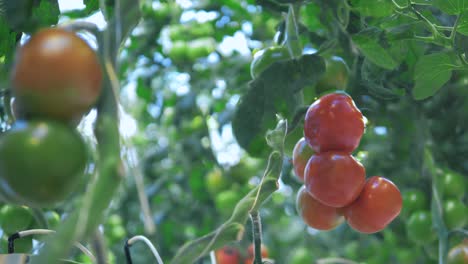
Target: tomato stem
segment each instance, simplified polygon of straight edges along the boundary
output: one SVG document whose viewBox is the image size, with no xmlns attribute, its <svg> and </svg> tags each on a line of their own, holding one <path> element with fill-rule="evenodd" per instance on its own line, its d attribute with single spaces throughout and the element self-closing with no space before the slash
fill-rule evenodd
<svg viewBox="0 0 468 264">
<path fill-rule="evenodd" d="M 260 216 L 257 210 L 250 212 L 250 216 L 252 225 L 253 236 L 254 248 L 254 264 L 262 264 L 261 245 L 262 245 L 261 236 L 262 238 L 261 221 Z"/>
</svg>

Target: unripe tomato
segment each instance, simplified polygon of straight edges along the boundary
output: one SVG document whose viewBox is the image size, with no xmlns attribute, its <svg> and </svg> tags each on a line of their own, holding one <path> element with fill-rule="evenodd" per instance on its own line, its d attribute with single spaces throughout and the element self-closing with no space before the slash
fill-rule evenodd
<svg viewBox="0 0 468 264">
<path fill-rule="evenodd" d="M 216 167 L 209 171 L 205 177 L 205 183 L 208 191 L 211 195 L 215 195 L 220 192 L 226 189 L 230 184 L 229 180 L 223 175 L 223 173 L 220 168 Z"/>
<path fill-rule="evenodd" d="M 8 235 L 14 234 L 16 232 L 21 231 L 27 229 L 29 225 L 33 222 L 33 216 L 31 211 L 28 207 L 16 205 L 11 205 L 7 204 L 2 207 L 0 211 L 0 228 Z"/>
<path fill-rule="evenodd" d="M 286 47 L 282 46 L 273 46 L 260 50 L 255 53 L 252 61 L 250 66 L 250 70 L 252 79 L 255 79 L 265 70 L 272 64 L 277 61 L 289 59 L 290 57 L 289 52 Z"/>
<path fill-rule="evenodd" d="M 262 258 L 268 258 L 269 255 L 267 247 L 262 244 L 261 245 L 261 254 Z M 254 245 L 252 242 L 248 247 L 247 252 L 248 257 L 253 258 L 254 258 Z"/>
<path fill-rule="evenodd" d="M 344 217 L 338 208 L 331 207 L 323 204 L 317 200 L 312 197 L 307 191 L 304 186 L 299 189 L 297 196 L 296 205 L 299 214 L 307 225 L 315 229 L 324 230 L 324 231 L 333 229 L 339 225 L 344 221 Z"/>
<path fill-rule="evenodd" d="M 240 254 L 238 250 L 236 248 L 228 246 L 224 246 L 224 247 L 216 251 L 215 253 L 217 264 L 239 264 L 240 262 Z"/>
<path fill-rule="evenodd" d="M 348 82 L 349 70 L 345 62 L 341 58 L 335 57 L 325 58 L 326 71 L 323 77 L 317 82 L 316 86 L 316 93 L 319 94 L 331 90 L 345 90 Z"/>
<path fill-rule="evenodd" d="M 466 225 L 468 217 L 468 212 L 466 207 L 461 201 L 457 200 L 448 200 L 443 202 L 443 215 L 444 221 L 446 225 L 449 230 L 455 229 L 462 228 Z"/>
<path fill-rule="evenodd" d="M 309 193 L 317 200 L 326 205 L 333 207 L 342 207 L 348 205 L 357 198 L 365 184 L 365 167 L 352 156 L 345 153 L 337 152 L 325 152 L 327 153 L 316 154 L 311 157 L 308 162 L 305 169 L 305 185 Z"/>
<path fill-rule="evenodd" d="M 389 180 L 383 177 L 373 176 L 367 180 L 365 185 L 359 197 L 350 205 L 344 208 L 344 214 L 346 219 L 351 227 L 356 230 L 363 233 L 374 233 L 382 230 L 394 219 L 399 215 L 402 207 L 402 197 L 398 188 Z"/>
<path fill-rule="evenodd" d="M 305 138 L 301 138 L 296 144 L 293 150 L 293 154 L 292 159 L 293 164 L 294 172 L 297 177 L 299 181 L 304 182 L 304 173 L 306 165 L 311 156 L 314 154 L 313 150 L 312 150 L 305 140 Z"/>
<path fill-rule="evenodd" d="M 403 192 L 403 202 L 402 215 L 405 217 L 409 217 L 413 212 L 427 208 L 428 208 L 428 203 L 425 193 L 420 190 L 410 190 Z"/>
<path fill-rule="evenodd" d="M 364 132 L 364 117 L 350 96 L 342 93 L 331 93 L 320 98 L 313 103 L 309 108 L 305 117 L 304 131 L 305 139 L 315 152 L 320 153 L 330 151 L 337 151 L 349 153 L 353 152 L 357 147 Z"/>
<path fill-rule="evenodd" d="M 30 38 L 23 46 L 18 48 L 11 76 L 12 89 L 19 103 L 27 112 L 37 116 L 41 116 L 68 121 L 82 115 L 92 107 L 101 93 L 102 73 L 100 62 L 94 50 L 81 38 L 74 33 L 60 28 L 47 28 L 39 31 Z"/>
<path fill-rule="evenodd" d="M 302 247 L 298 249 L 295 249 L 289 262 L 287 263 L 294 264 L 305 264 L 312 263 L 313 257 L 311 252 L 305 248 L 303 247 Z"/>
<path fill-rule="evenodd" d="M 2 182 L 0 189 L 3 196 L 11 202 L 32 206 L 43 207 L 51 206 L 64 200 L 76 187 L 80 178 L 84 172 L 87 160 L 87 150 L 82 138 L 76 131 L 65 125 L 54 122 L 16 122 L 11 129 L 0 137 L 0 178 Z"/>
<path fill-rule="evenodd" d="M 447 197 L 460 199 L 464 196 L 465 192 L 466 185 L 466 181 L 463 176 L 455 172 L 450 171 L 446 171 L 443 176 L 442 184 L 443 188 L 443 193 L 444 197 Z"/>
<path fill-rule="evenodd" d="M 430 211 L 417 211 L 412 214 L 406 223 L 406 229 L 408 238 L 412 241 L 421 244 L 428 244 L 436 239 L 436 234 L 434 231 L 432 224 L 432 217 Z"/>
<path fill-rule="evenodd" d="M 458 245 L 454 247 L 449 251 L 447 259 L 447 264 L 464 264 L 468 263 L 468 241 L 465 241 L 465 242 Z"/>
</svg>

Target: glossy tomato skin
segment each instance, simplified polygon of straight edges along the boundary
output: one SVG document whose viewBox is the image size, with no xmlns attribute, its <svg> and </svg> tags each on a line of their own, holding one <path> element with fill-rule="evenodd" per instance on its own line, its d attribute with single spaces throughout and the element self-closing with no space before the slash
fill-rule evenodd
<svg viewBox="0 0 468 264">
<path fill-rule="evenodd" d="M 60 28 L 48 28 L 39 31 L 35 34 L 22 46 L 18 48 L 11 76 L 12 89 L 19 103 L 27 112 L 37 116 L 69 121 L 82 115 L 93 106 L 101 92 L 102 72 L 99 60 L 94 50 L 81 38 L 74 33 Z"/>
<path fill-rule="evenodd" d="M 344 208 L 344 215 L 349 225 L 356 230 L 363 233 L 374 233 L 382 230 L 399 215 L 402 207 L 402 196 L 397 186 L 389 180 L 383 177 L 373 176 L 367 180 L 365 185 L 359 197 L 350 205 Z"/>
<path fill-rule="evenodd" d="M 317 200 L 326 205 L 333 207 L 343 207 L 350 204 L 357 198 L 365 184 L 365 167 L 351 155 L 341 152 L 325 152 L 327 153 L 316 154 L 311 157 L 308 162 L 305 169 L 305 185 L 308 192 Z"/>
<path fill-rule="evenodd" d="M 297 208 L 299 214 L 307 225 L 315 229 L 325 231 L 331 230 L 344 222 L 344 218 L 339 208 L 336 208 L 325 205 L 314 198 L 309 194 L 304 186 L 298 191 L 296 200 L 296 204 Z"/>
<path fill-rule="evenodd" d="M 411 214 L 409 218 L 406 222 L 406 230 L 408 239 L 416 243 L 421 244 L 428 244 L 437 239 L 437 235 L 433 228 L 432 218 L 431 211 L 421 210 L 415 212 Z"/>
<path fill-rule="evenodd" d="M 408 217 L 414 212 L 420 210 L 422 210 L 429 207 L 429 206 L 425 193 L 420 190 L 414 189 L 416 190 L 410 190 L 404 191 L 402 195 L 403 199 L 403 201 L 402 216 L 407 217 Z"/>
<path fill-rule="evenodd" d="M 305 117 L 304 132 L 306 140 L 315 152 L 320 153 L 331 151 L 339 151 L 349 153 L 353 152 L 357 147 L 364 132 L 365 124 L 363 115 L 354 103 L 352 99 L 349 95 L 342 93 L 332 93 L 323 96 L 317 100 L 309 107 Z"/>
<path fill-rule="evenodd" d="M 304 173 L 307 162 L 314 153 L 313 151 L 307 143 L 304 137 L 302 137 L 296 144 L 293 150 L 293 152 L 292 159 L 294 172 L 300 182 L 304 182 Z"/>
<path fill-rule="evenodd" d="M 468 263 L 468 240 L 465 241 L 449 250 L 447 260 L 447 264 L 464 264 Z"/>
<path fill-rule="evenodd" d="M 26 122 L 18 120 L 11 129 L 0 137 L 0 192 L 4 198 L 14 203 L 23 204 L 34 207 L 48 207 L 64 200 L 75 188 L 84 172 L 87 161 L 87 152 L 85 144 L 77 131 L 59 122 L 45 121 Z"/>
<path fill-rule="evenodd" d="M 218 264 L 239 264 L 241 259 L 239 251 L 236 248 L 228 246 L 224 246 L 224 247 L 220 249 L 215 252 L 216 260 Z"/>
<path fill-rule="evenodd" d="M 277 61 L 289 59 L 290 57 L 289 53 L 286 47 L 282 46 L 274 46 L 270 47 L 257 51 L 254 55 L 254 57 L 251 63 L 250 71 L 252 79 L 255 79 L 265 70 L 272 64 Z"/>
</svg>

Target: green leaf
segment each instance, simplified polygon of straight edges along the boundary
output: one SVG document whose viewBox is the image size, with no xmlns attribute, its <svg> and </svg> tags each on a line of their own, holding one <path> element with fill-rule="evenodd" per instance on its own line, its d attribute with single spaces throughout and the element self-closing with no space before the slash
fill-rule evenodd
<svg viewBox="0 0 468 264">
<path fill-rule="evenodd" d="M 429 97 L 435 94 L 451 77 L 453 68 L 455 67 L 453 62 L 449 54 L 445 53 L 434 53 L 436 54 L 425 55 L 419 59 L 415 66 L 415 73 L 414 78 L 415 82 L 415 86 L 413 89 L 413 97 L 417 100 L 421 100 Z"/>
<path fill-rule="evenodd" d="M 365 16 L 380 17 L 384 17 L 388 16 L 392 14 L 394 5 L 393 4 L 390 0 L 351 0 L 351 4 L 353 9 L 357 10 L 361 15 Z"/>
<path fill-rule="evenodd" d="M 458 27 L 457 28 L 457 32 L 458 32 L 464 35 L 468 36 L 468 11 L 464 11 L 466 12 L 463 12 L 461 16 L 462 16 L 459 21 Z"/>
<path fill-rule="evenodd" d="M 468 10 L 468 0 L 433 0 L 433 5 L 437 7 L 442 11 L 448 14 L 453 15 L 460 14 L 465 11 Z"/>
<path fill-rule="evenodd" d="M 388 51 L 384 48 L 373 38 L 369 36 L 361 34 L 359 34 L 352 37 L 353 42 L 356 44 L 365 57 L 375 64 L 379 66 L 388 70 L 392 70 L 396 68 L 398 64 L 392 57 Z"/>
<path fill-rule="evenodd" d="M 266 131 L 273 128 L 277 121 L 276 115 L 279 114 L 286 118 L 291 118 L 297 107 L 301 105 L 300 97 L 300 92 L 304 87 L 315 84 L 325 71 L 325 65 L 324 61 L 320 56 L 314 55 L 304 55 L 298 59 L 284 60 L 275 62 L 259 75 L 260 76 L 249 84 L 249 89 L 246 94 L 242 97 L 238 105 L 232 121 L 233 131 L 238 142 L 251 156 L 261 156 L 268 152 L 268 148 L 265 138 Z"/>
</svg>

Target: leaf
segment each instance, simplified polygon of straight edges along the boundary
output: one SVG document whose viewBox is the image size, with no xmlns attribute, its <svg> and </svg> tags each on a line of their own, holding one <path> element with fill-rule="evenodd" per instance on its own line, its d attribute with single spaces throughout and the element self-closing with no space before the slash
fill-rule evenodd
<svg viewBox="0 0 468 264">
<path fill-rule="evenodd" d="M 394 5 L 393 4 L 390 0 L 351 0 L 351 4 L 353 9 L 355 9 L 364 16 L 380 17 L 384 17 L 388 16 L 392 14 Z"/>
<path fill-rule="evenodd" d="M 465 11 L 468 10 L 468 0 L 433 0 L 433 5 L 438 8 L 445 13 L 452 15 L 455 15 L 460 14 Z"/>
<path fill-rule="evenodd" d="M 233 131 L 236 139 L 240 146 L 246 150 L 251 156 L 261 156 L 267 153 L 268 149 L 267 144 L 264 137 L 267 130 L 273 128 L 277 121 L 276 115 L 279 114 L 286 118 L 291 118 L 294 113 L 296 108 L 301 105 L 299 93 L 304 87 L 315 84 L 325 71 L 325 64 L 323 59 L 317 55 L 304 55 L 298 59 L 284 60 L 275 62 L 258 76 L 258 78 L 249 83 L 249 89 L 246 94 L 242 97 L 237 107 L 232 121 Z"/>
<path fill-rule="evenodd" d="M 457 33 L 458 32 L 464 35 L 468 36 L 468 11 L 465 11 L 461 16 L 457 29 Z"/>
<path fill-rule="evenodd" d="M 451 77 L 454 66 L 451 57 L 446 53 L 437 53 L 433 54 L 427 55 L 421 57 L 418 61 L 415 66 L 415 75 L 414 73 L 415 86 L 413 89 L 413 97 L 417 100 L 421 100 L 429 97 L 435 94 Z"/>
<path fill-rule="evenodd" d="M 353 42 L 356 44 L 365 57 L 375 64 L 383 68 L 388 70 L 392 70 L 396 68 L 398 64 L 392 57 L 389 52 L 380 45 L 375 39 L 368 36 L 361 34 L 359 34 L 352 37 Z"/>
</svg>

